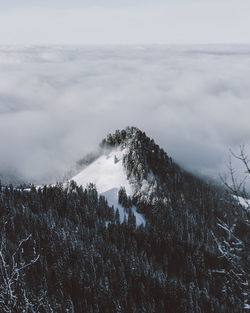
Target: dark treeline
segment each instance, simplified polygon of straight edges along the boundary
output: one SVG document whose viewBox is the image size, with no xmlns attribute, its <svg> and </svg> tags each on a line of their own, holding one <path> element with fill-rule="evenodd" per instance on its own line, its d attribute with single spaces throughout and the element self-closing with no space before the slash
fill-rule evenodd
<svg viewBox="0 0 250 313">
<path fill-rule="evenodd" d="M 24 262 L 31 258 L 35 249 L 40 256 L 37 262 L 28 267 L 19 278 L 15 291 L 18 301 L 22 304 L 24 288 L 31 302 L 44 294 L 46 299 L 41 304 L 37 312 L 120 313 L 239 313 L 244 312 L 243 305 L 242 290 L 236 280 L 229 275 L 232 271 L 232 265 L 220 252 L 218 243 L 227 240 L 226 234 L 218 226 L 218 220 L 222 220 L 227 224 L 236 223 L 235 231 L 243 242 L 247 240 L 245 232 L 241 233 L 244 215 L 234 199 L 222 190 L 206 183 L 181 170 L 156 144 L 136 129 L 132 128 L 123 133 L 118 132 L 104 141 L 103 146 L 127 145 L 129 151 L 123 161 L 129 178 L 134 180 L 135 194 L 133 199 L 127 199 L 125 190 L 120 191 L 120 202 L 129 208 L 132 202 L 146 218 L 146 225 L 137 227 L 134 215 L 130 209 L 127 218 L 121 223 L 118 210 L 109 207 L 104 197 L 98 195 L 94 185 L 90 185 L 86 190 L 72 182 L 65 186 L 61 184 L 39 188 L 32 187 L 27 190 L 22 188 L 4 187 L 0 188 L 0 214 L 2 226 L 2 234 L 7 248 L 4 252 L 8 261 L 20 240 L 32 234 L 32 240 L 26 243 L 20 256 Z"/>
</svg>

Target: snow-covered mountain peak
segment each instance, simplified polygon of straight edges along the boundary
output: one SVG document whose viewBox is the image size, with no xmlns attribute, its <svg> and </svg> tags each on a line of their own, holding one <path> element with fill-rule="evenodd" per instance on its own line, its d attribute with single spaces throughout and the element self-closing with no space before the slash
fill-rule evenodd
<svg viewBox="0 0 250 313">
<path fill-rule="evenodd" d="M 112 205 L 116 208 L 120 206 L 118 202 L 118 193 L 121 187 L 125 187 L 127 196 L 133 198 L 133 202 L 140 210 L 145 208 L 148 204 L 153 204 L 159 202 L 165 203 L 169 201 L 168 196 L 169 192 L 173 187 L 173 179 L 176 179 L 179 169 L 159 146 L 143 132 L 135 127 L 128 127 L 122 130 L 117 130 L 114 134 L 110 134 L 101 142 L 102 153 L 83 169 L 82 171 L 72 178 L 77 184 L 86 187 L 90 182 L 95 184 L 98 192 L 106 197 L 110 205 Z M 120 215 L 124 215 L 123 209 L 120 209 Z"/>
</svg>

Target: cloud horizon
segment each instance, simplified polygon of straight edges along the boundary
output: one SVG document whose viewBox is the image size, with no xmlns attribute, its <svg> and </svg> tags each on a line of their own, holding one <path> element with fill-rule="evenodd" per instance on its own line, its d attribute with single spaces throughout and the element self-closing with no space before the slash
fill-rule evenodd
<svg viewBox="0 0 250 313">
<path fill-rule="evenodd" d="M 0 173 L 13 174 L 35 183 L 52 183 L 62 176 L 79 159 L 98 146 L 99 142 L 108 134 L 128 126 L 135 126 L 143 130 L 159 144 L 171 156 L 184 167 L 190 171 L 215 178 L 227 171 L 228 153 L 229 148 L 236 150 L 240 144 L 249 143 L 250 139 L 249 113 L 250 81 L 248 70 L 250 66 L 250 46 L 163 46 L 103 47 L 0 47 Z"/>
</svg>

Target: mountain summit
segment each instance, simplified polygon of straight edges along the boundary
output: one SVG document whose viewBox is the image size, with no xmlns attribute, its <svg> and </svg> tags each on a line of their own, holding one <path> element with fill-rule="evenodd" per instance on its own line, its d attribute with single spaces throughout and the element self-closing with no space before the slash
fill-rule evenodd
<svg viewBox="0 0 250 313">
<path fill-rule="evenodd" d="M 166 196 L 167 192 L 163 193 L 162 183 L 164 179 L 169 184 L 172 179 L 172 173 L 178 169 L 178 168 L 167 155 L 159 146 L 155 144 L 153 140 L 146 136 L 146 134 L 135 127 L 128 127 L 124 130 L 117 130 L 113 135 L 109 134 L 100 144 L 102 150 L 102 154 L 80 172 L 72 178 L 78 185 L 87 186 L 89 182 L 96 185 L 97 191 L 107 199 L 109 204 L 118 207 L 122 221 L 126 214 L 119 201 L 119 189 L 124 188 L 127 196 L 133 200 L 133 204 L 144 203 L 155 203 L 161 199 L 161 201 L 167 201 Z M 137 213 L 135 206 L 131 207 L 136 217 L 138 225 L 145 222 L 143 216 Z"/>
</svg>

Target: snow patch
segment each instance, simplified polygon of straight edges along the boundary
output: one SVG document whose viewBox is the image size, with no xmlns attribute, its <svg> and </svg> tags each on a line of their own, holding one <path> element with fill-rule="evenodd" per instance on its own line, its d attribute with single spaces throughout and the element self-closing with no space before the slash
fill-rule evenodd
<svg viewBox="0 0 250 313">
<path fill-rule="evenodd" d="M 126 152 L 126 149 L 122 150 L 114 150 L 101 156 L 97 159 L 91 164 L 84 169 L 77 175 L 72 178 L 76 183 L 85 187 L 90 182 L 95 184 L 98 192 L 102 194 L 103 193 L 114 188 L 120 189 L 121 186 L 125 187 L 126 191 L 128 195 L 132 195 L 133 193 L 132 189 L 127 179 L 123 166 L 123 156 Z"/>
<path fill-rule="evenodd" d="M 84 169 L 78 174 L 72 178 L 77 184 L 86 187 L 90 183 L 94 183 L 96 186 L 98 192 L 106 198 L 110 206 L 114 206 L 115 209 L 118 208 L 120 215 L 121 222 L 128 213 L 126 213 L 124 208 L 118 203 L 118 192 L 121 187 L 125 187 L 128 196 L 132 197 L 133 191 L 123 167 L 123 156 L 127 153 L 127 149 L 117 149 L 105 153 Z M 145 223 L 144 217 L 140 214 L 136 212 L 136 208 L 132 206 L 132 210 L 136 218 L 136 222 L 138 226 Z"/>
</svg>

